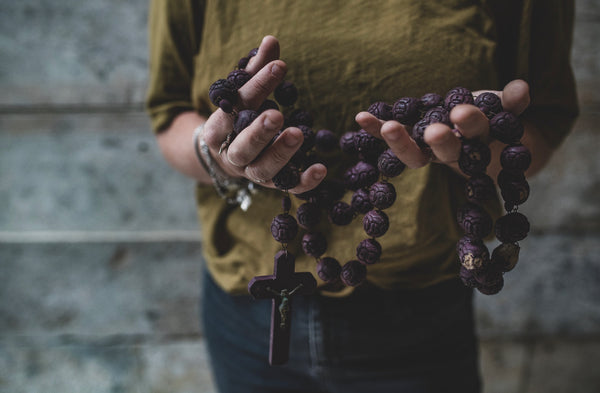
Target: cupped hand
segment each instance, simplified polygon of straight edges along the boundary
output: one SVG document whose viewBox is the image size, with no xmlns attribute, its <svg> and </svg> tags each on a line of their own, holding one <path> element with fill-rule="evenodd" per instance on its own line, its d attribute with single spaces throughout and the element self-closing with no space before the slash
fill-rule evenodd
<svg viewBox="0 0 600 393">
<path fill-rule="evenodd" d="M 461 147 L 460 136 L 469 139 L 477 138 L 483 140 L 489 140 L 489 120 L 475 105 L 462 104 L 453 108 L 450 113 L 450 119 L 458 133 L 454 132 L 449 126 L 441 123 L 433 123 L 426 127 L 424 134 L 424 140 L 430 146 L 431 151 L 423 151 L 410 136 L 410 128 L 396 121 L 381 121 L 368 112 L 359 112 L 354 119 L 366 131 L 375 136 L 383 139 L 400 160 L 404 162 L 409 168 L 420 168 L 432 162 L 448 165 L 459 172 L 457 163 L 460 155 Z M 497 94 L 501 99 L 504 110 L 520 115 L 528 106 L 530 101 L 528 84 L 521 80 L 514 80 L 505 86 L 502 91 L 483 90 L 473 92 L 474 97 L 487 91 Z"/>
<path fill-rule="evenodd" d="M 284 124 L 284 118 L 281 112 L 272 109 L 262 112 L 248 127 L 241 131 L 226 148 L 221 148 L 234 128 L 234 117 L 218 108 L 205 123 L 202 137 L 208 146 L 214 159 L 224 172 L 233 177 L 244 177 L 264 187 L 275 188 L 271 180 L 293 156 L 303 143 L 303 132 L 295 127 L 290 127 L 279 133 Z M 256 111 L 265 100 L 284 79 L 287 69 L 286 64 L 279 59 L 279 43 L 275 37 L 265 36 L 262 41 L 257 54 L 251 58 L 245 70 L 253 77 L 238 90 L 239 97 L 235 110 L 251 109 Z M 326 175 L 326 168 L 321 164 L 314 164 L 302 172 L 299 185 L 288 191 L 295 193 L 301 193 L 316 187 Z"/>
</svg>

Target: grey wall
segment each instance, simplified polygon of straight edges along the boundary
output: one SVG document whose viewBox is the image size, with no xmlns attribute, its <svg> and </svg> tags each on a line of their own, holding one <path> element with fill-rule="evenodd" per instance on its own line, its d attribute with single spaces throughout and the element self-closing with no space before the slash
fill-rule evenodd
<svg viewBox="0 0 600 393">
<path fill-rule="evenodd" d="M 210 376 L 207 370 L 203 338 L 197 322 L 197 300 L 199 292 L 199 231 L 193 203 L 193 184 L 167 167 L 160 157 L 142 107 L 146 76 L 146 1 L 88 0 L 0 0 L 0 167 L 0 392 L 213 392 Z M 477 320 L 482 342 L 482 368 L 487 381 L 486 392 L 600 392 L 600 374 L 595 371 L 600 360 L 600 162 L 598 158 L 600 111 L 600 5 L 594 0 L 578 1 L 573 61 L 583 110 L 573 133 L 555 155 L 546 171 L 531 182 L 533 195 L 522 208 L 534 226 L 530 237 L 524 241 L 521 262 L 507 277 L 503 292 L 493 297 L 476 296 Z"/>
</svg>

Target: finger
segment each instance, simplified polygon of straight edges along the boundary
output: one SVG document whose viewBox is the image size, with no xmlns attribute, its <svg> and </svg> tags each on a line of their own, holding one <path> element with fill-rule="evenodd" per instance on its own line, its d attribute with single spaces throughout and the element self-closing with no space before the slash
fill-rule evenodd
<svg viewBox="0 0 600 393">
<path fill-rule="evenodd" d="M 268 35 L 263 38 L 258 50 L 257 54 L 251 58 L 247 65 L 245 69 L 248 72 L 253 75 L 270 62 L 279 59 L 280 53 L 279 41 L 274 36 Z"/>
<path fill-rule="evenodd" d="M 208 145 L 212 152 L 217 152 L 230 133 L 232 132 L 234 123 L 234 117 L 230 114 L 225 113 L 219 108 L 209 116 L 205 124 L 203 134 L 203 138 L 207 145 Z"/>
<path fill-rule="evenodd" d="M 521 114 L 530 104 L 529 86 L 524 80 L 513 80 L 506 85 L 503 90 L 501 95 L 503 108 L 507 111 L 511 112 L 517 115 Z"/>
<path fill-rule="evenodd" d="M 439 161 L 446 164 L 458 161 L 460 153 L 461 145 L 459 138 L 457 138 L 450 127 L 442 123 L 435 123 L 430 125 L 425 129 L 424 136 L 424 140 L 431 148 L 434 155 L 437 159 Z"/>
<path fill-rule="evenodd" d="M 455 124 L 455 125 L 463 136 L 468 139 L 475 138 L 486 138 L 489 133 L 489 121 L 485 115 L 480 109 L 473 105 L 463 104 L 454 107 L 450 113 L 450 121 Z"/>
<path fill-rule="evenodd" d="M 426 165 L 429 161 L 429 155 L 424 153 L 409 135 L 405 127 L 397 121 L 387 121 L 382 126 L 380 131 L 381 135 L 395 155 L 410 168 L 418 168 Z"/>
<path fill-rule="evenodd" d="M 234 166 L 239 167 L 243 167 L 254 161 L 257 157 L 273 139 L 277 134 L 283 125 L 284 119 L 281 112 L 274 110 L 268 110 L 263 113 L 252 122 L 247 128 L 240 132 L 222 155 L 226 157 L 227 161 Z"/>
<path fill-rule="evenodd" d="M 327 174 L 327 168 L 322 164 L 318 163 L 312 165 L 305 170 L 301 174 L 300 183 L 294 188 L 289 190 L 290 193 L 297 194 L 304 193 L 317 187 L 325 177 Z"/>
<path fill-rule="evenodd" d="M 263 183 L 273 178 L 290 160 L 302 144 L 303 140 L 303 135 L 301 130 L 295 127 L 290 127 L 282 132 L 282 134 L 255 160 L 246 166 L 245 173 L 248 178 L 258 183 Z"/>
<path fill-rule="evenodd" d="M 381 133 L 381 128 L 384 122 L 380 120 L 370 113 L 365 111 L 358 113 L 355 117 L 355 121 L 366 131 L 370 134 L 378 138 L 382 138 Z"/>
<path fill-rule="evenodd" d="M 246 83 L 238 90 L 240 101 L 237 109 L 251 109 L 256 110 L 283 80 L 287 71 L 287 66 L 282 60 L 274 60 L 263 67 Z"/>
</svg>

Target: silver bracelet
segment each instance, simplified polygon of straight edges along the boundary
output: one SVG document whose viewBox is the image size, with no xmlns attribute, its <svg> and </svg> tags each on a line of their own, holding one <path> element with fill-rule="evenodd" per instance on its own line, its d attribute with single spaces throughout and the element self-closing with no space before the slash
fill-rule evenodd
<svg viewBox="0 0 600 393">
<path fill-rule="evenodd" d="M 210 153 L 209 147 L 201 136 L 204 127 L 204 123 L 195 129 L 193 135 L 193 142 L 196 155 L 198 160 L 208 174 L 211 178 L 215 189 L 218 195 L 232 205 L 239 205 L 243 211 L 247 211 L 252 201 L 251 196 L 257 192 L 257 188 L 254 183 L 242 178 L 233 178 L 224 173 L 218 165 L 216 165 Z"/>
</svg>

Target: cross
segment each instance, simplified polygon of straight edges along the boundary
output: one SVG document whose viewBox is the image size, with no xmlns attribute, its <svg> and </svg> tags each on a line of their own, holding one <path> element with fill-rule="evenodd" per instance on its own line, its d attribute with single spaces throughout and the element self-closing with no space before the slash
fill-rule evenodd
<svg viewBox="0 0 600 393">
<path fill-rule="evenodd" d="M 310 272 L 295 272 L 295 257 L 285 249 L 277 253 L 275 258 L 273 275 L 259 276 L 253 278 L 248 285 L 249 292 L 256 299 L 272 299 L 269 363 L 273 365 L 281 365 L 286 363 L 289 357 L 291 318 L 291 297 L 296 294 L 307 295 L 313 293 L 316 287 L 316 280 Z"/>
</svg>

